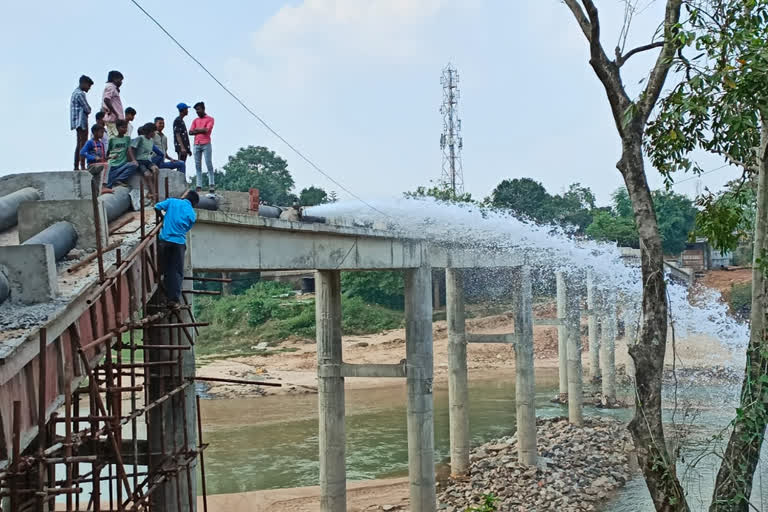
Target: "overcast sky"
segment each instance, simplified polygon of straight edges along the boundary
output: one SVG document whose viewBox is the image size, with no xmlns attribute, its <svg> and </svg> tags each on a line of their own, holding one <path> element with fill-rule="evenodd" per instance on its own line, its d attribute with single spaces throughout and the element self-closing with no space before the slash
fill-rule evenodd
<svg viewBox="0 0 768 512">
<path fill-rule="evenodd" d="M 464 143 L 463 161 L 466 189 L 477 197 L 485 197 L 501 179 L 528 176 L 540 181 L 554 194 L 577 181 L 592 188 L 602 204 L 622 182 L 615 165 L 620 153 L 618 139 L 602 88 L 589 66 L 586 43 L 566 6 L 557 0 L 140 0 L 143 6 L 246 103 L 329 174 L 362 198 L 393 197 L 440 178 L 441 70 L 449 60 L 459 69 Z M 176 103 L 204 100 L 216 123 L 213 135 L 213 162 L 218 168 L 243 145 L 266 145 L 287 159 L 298 189 L 313 184 L 349 197 L 293 153 L 248 114 L 184 54 L 128 0 L 29 1 L 5 3 L 0 26 L 1 97 L 5 98 L 0 134 L 2 153 L 1 173 L 71 169 L 74 136 L 69 130 L 69 98 L 81 73 L 91 76 L 96 83 L 87 98 L 97 110 L 108 70 L 118 69 L 126 76 L 122 91 L 124 105 L 138 109 L 137 125 L 160 115 L 172 120 Z M 660 19 L 664 1 L 651 4 L 635 21 L 628 45 L 648 43 Z M 599 0 L 606 44 L 614 47 L 623 15 L 621 0 Z M 636 91 L 638 81 L 646 75 L 655 53 L 632 57 L 625 82 Z M 735 169 L 721 169 L 702 178 L 702 185 L 715 188 L 738 174 Z M 675 190 L 692 196 L 696 189 L 696 179 L 675 186 Z M 719 167 L 723 162 L 711 157 L 701 158 L 706 169 Z M 657 172 L 648 170 L 652 187 L 662 186 Z"/>
</svg>

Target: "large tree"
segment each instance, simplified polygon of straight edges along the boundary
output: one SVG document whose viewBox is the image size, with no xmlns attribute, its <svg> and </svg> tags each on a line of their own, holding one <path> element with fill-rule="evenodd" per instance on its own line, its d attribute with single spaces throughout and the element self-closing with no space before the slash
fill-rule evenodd
<svg viewBox="0 0 768 512">
<path fill-rule="evenodd" d="M 278 205 L 289 205 L 295 197 L 290 192 L 294 185 L 294 181 L 288 169 L 287 161 L 268 148 L 260 146 L 248 146 L 239 150 L 234 156 L 230 156 L 227 163 L 223 167 L 224 173 L 217 173 L 216 178 L 218 187 L 225 190 L 232 190 L 246 192 L 251 188 L 258 188 L 260 200 L 267 204 Z"/>
<path fill-rule="evenodd" d="M 589 47 L 589 62 L 604 88 L 621 144 L 621 156 L 617 164 L 631 200 L 641 248 L 641 268 L 643 284 L 642 323 L 638 340 L 629 349 L 636 368 L 636 404 L 635 415 L 629 426 L 635 445 L 639 463 L 655 507 L 659 511 L 688 510 L 683 490 L 678 480 L 675 463 L 666 445 L 661 410 L 663 369 L 667 337 L 667 318 L 666 285 L 664 278 L 662 241 L 650 189 L 646 177 L 643 155 L 643 141 L 646 127 L 666 81 L 674 56 L 681 46 L 679 25 L 682 0 L 666 0 L 658 38 L 642 46 L 626 51 L 620 43 L 613 52 L 613 58 L 606 52 L 601 40 L 601 22 L 597 6 L 593 0 L 564 0 L 586 39 Z M 633 55 L 653 50 L 658 54 L 639 95 L 633 100 L 626 89 L 622 69 Z"/>
<path fill-rule="evenodd" d="M 700 202 L 705 209 L 698 227 L 708 234 L 719 248 L 733 248 L 739 241 L 739 232 L 754 214 L 752 302 L 749 340 L 740 403 L 717 477 L 710 511 L 746 511 L 753 507 L 750 502 L 753 480 L 768 423 L 768 342 L 766 314 L 768 303 L 767 271 L 768 241 L 765 234 L 768 227 L 768 72 L 768 0 L 698 0 L 692 7 L 686 40 L 696 52 L 691 60 L 681 54 L 679 60 L 680 69 L 685 78 L 663 101 L 660 115 L 650 131 L 649 149 L 655 164 L 672 179 L 673 171 L 701 170 L 689 156 L 692 150 L 701 149 L 723 156 L 724 160 L 743 168 L 743 179 L 721 195 L 706 194 Z M 752 209 L 751 181 L 757 180 L 756 209 Z"/>
<path fill-rule="evenodd" d="M 330 202 L 327 192 L 319 187 L 311 186 L 302 189 L 299 194 L 299 201 L 302 206 L 313 206 Z"/>
<path fill-rule="evenodd" d="M 509 210 L 519 217 L 528 218 L 537 222 L 547 223 L 552 222 L 554 215 L 552 201 L 552 197 L 541 183 L 530 178 L 505 179 L 497 185 L 486 200 L 490 206 Z"/>
</svg>

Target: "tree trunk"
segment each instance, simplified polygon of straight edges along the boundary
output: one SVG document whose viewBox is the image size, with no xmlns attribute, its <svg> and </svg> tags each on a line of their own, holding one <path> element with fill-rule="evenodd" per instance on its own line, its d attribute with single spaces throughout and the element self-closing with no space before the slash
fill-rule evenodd
<svg viewBox="0 0 768 512">
<path fill-rule="evenodd" d="M 633 437 L 639 462 L 656 509 L 660 512 L 689 511 L 680 482 L 677 478 L 675 462 L 668 452 L 665 441 L 662 419 L 662 379 L 667 336 L 667 301 L 663 267 L 663 252 L 650 190 L 645 176 L 642 149 L 642 126 L 626 126 L 622 144 L 622 157 L 617 166 L 622 174 L 632 202 L 640 241 L 643 288 L 642 309 L 643 319 L 637 342 L 628 349 L 636 367 L 636 402 L 635 415 L 628 427 Z"/>
<path fill-rule="evenodd" d="M 768 382 L 764 382 L 768 373 L 768 341 L 766 337 L 766 264 L 764 254 L 766 250 L 766 231 L 768 225 L 768 163 L 765 158 L 768 145 L 768 125 L 764 119 L 762 124 L 753 258 L 750 338 L 747 350 L 745 375 L 742 387 L 740 409 L 734 421 L 733 428 L 717 478 L 710 512 L 748 511 L 753 478 L 759 458 L 768 420 Z"/>
</svg>

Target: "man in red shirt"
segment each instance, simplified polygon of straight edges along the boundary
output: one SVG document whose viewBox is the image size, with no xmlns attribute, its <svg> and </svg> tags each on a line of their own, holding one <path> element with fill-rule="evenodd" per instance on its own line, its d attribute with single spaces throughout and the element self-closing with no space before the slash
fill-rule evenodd
<svg viewBox="0 0 768 512">
<path fill-rule="evenodd" d="M 206 114 L 205 110 L 205 106 L 203 102 L 199 102 L 194 105 L 194 109 L 199 117 L 192 122 L 189 132 L 190 135 L 194 135 L 194 157 L 196 169 L 196 190 L 199 192 L 202 188 L 202 157 L 205 156 L 205 161 L 208 172 L 209 193 L 214 193 L 215 189 L 214 182 L 214 170 L 212 162 L 212 156 L 211 133 L 214 126 L 214 118 Z"/>
</svg>

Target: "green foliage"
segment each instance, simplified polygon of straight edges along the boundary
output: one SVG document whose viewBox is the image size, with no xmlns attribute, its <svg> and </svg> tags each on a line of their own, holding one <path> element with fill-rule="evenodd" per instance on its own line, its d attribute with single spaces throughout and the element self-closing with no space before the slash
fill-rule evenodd
<svg viewBox="0 0 768 512">
<path fill-rule="evenodd" d="M 652 193 L 654 206 L 656 214 L 664 252 L 670 254 L 677 254 L 683 251 L 690 234 L 695 226 L 697 211 L 692 201 L 686 196 L 669 191 L 656 190 Z"/>
<path fill-rule="evenodd" d="M 230 329 L 241 324 L 245 318 L 248 325 L 258 325 L 271 318 L 275 309 L 279 304 L 279 296 L 290 292 L 290 287 L 282 283 L 264 281 L 258 283 L 247 290 L 245 294 L 221 297 L 217 299 L 202 298 L 196 301 L 200 303 L 198 317 L 201 321 L 210 322 L 225 329 Z"/>
<path fill-rule="evenodd" d="M 202 298 L 197 300 L 199 313 L 198 320 L 212 323 L 209 328 L 202 330 L 197 349 L 202 354 L 248 353 L 257 342 L 274 342 L 293 337 L 312 339 L 315 334 L 315 300 L 296 298 L 287 284 L 272 282 L 259 282 L 241 295 L 213 298 Z M 347 334 L 366 334 L 401 327 L 404 313 L 373 304 L 369 304 L 359 297 L 347 296 L 342 300 L 342 329 Z"/>
<path fill-rule="evenodd" d="M 768 2 L 764 0 L 737 1 L 733 0 L 707 0 L 691 10 L 685 43 L 693 57 L 684 58 L 684 51 L 679 54 L 679 68 L 685 71 L 685 78 L 662 100 L 658 118 L 648 127 L 646 148 L 653 164 L 671 184 L 674 180 L 673 173 L 680 171 L 702 172 L 700 166 L 689 158 L 689 154 L 696 150 L 703 150 L 722 156 L 726 162 L 742 167 L 745 179 L 756 173 L 760 157 L 754 149 L 759 147 L 761 118 L 768 112 L 768 91 L 765 86 L 768 69 L 768 53 L 764 42 L 768 39 Z M 698 200 L 702 211 L 697 222 L 697 232 L 706 236 L 717 249 L 733 249 L 743 237 L 745 223 L 752 216 L 740 210 L 754 210 L 751 201 L 736 186 L 719 195 L 708 191 Z"/>
<path fill-rule="evenodd" d="M 402 195 L 407 198 L 416 198 L 414 199 L 430 197 L 439 201 L 457 203 L 473 203 L 474 201 L 470 193 L 464 192 L 466 193 L 456 194 L 447 184 L 441 184 L 436 186 L 430 187 L 419 186 L 414 192 L 406 192 Z"/>
<path fill-rule="evenodd" d="M 738 314 L 743 314 L 751 309 L 752 291 L 752 285 L 751 281 L 746 283 L 734 283 L 731 287 L 730 299 L 729 304 L 732 311 Z"/>
<path fill-rule="evenodd" d="M 550 223 L 554 218 L 554 214 L 552 202 L 552 197 L 541 183 L 529 178 L 517 178 L 510 180 L 504 180 L 498 184 L 486 201 L 490 206 L 509 210 L 517 216 L 530 219 L 540 223 Z"/>
<path fill-rule="evenodd" d="M 498 498 L 494 496 L 491 492 L 482 496 L 482 502 L 479 506 L 467 508 L 466 512 L 495 512 L 498 510 L 497 506 L 498 502 Z"/>
<path fill-rule="evenodd" d="M 343 272 L 341 278 L 342 290 L 347 297 L 357 297 L 368 303 L 381 305 L 389 308 L 401 310 L 404 308 L 404 280 L 402 272 L 396 271 L 363 271 L 359 272 Z"/>
<path fill-rule="evenodd" d="M 259 199 L 265 203 L 276 205 L 284 205 L 291 204 L 295 198 L 290 192 L 294 185 L 294 181 L 288 169 L 287 161 L 266 147 L 258 146 L 249 146 L 239 150 L 234 156 L 230 156 L 227 163 L 223 167 L 224 173 L 216 172 L 216 182 L 218 187 L 225 190 L 232 190 L 246 192 L 251 188 L 259 188 Z"/>
<path fill-rule="evenodd" d="M 530 178 L 519 178 L 521 179 L 504 180 L 493 190 L 490 197 L 486 198 L 485 203 L 491 207 L 509 210 L 518 217 L 530 219 L 539 223 L 554 223 L 566 228 L 571 228 L 578 234 L 582 234 L 592 221 L 593 213 L 595 206 L 595 197 L 592 190 L 577 183 L 572 183 L 563 195 L 551 195 L 542 184 Z"/>
<path fill-rule="evenodd" d="M 593 222 L 586 228 L 586 233 L 590 238 L 600 241 L 608 241 L 617 242 L 619 246 L 628 247 L 639 248 L 639 240 L 637 231 L 635 225 L 634 219 L 617 215 L 611 212 L 601 211 L 597 211 L 593 217 Z"/>
<path fill-rule="evenodd" d="M 313 206 L 330 202 L 328 194 L 321 188 L 313 186 L 301 189 L 299 196 L 299 202 L 301 206 Z"/>
<path fill-rule="evenodd" d="M 363 334 L 383 331 L 401 327 L 404 318 L 402 312 L 388 309 L 378 305 L 368 304 L 358 297 L 345 297 L 342 301 L 342 331 L 347 334 Z"/>
<path fill-rule="evenodd" d="M 730 183 L 728 188 L 717 194 L 706 194 L 698 199 L 697 203 L 704 213 L 698 216 L 696 222 L 696 233 L 709 239 L 715 249 L 724 251 L 729 250 L 734 250 L 743 242 L 750 243 L 753 237 L 756 212 L 756 184 L 754 179 L 748 181 L 740 180 Z"/>
<path fill-rule="evenodd" d="M 695 225 L 697 211 L 690 199 L 685 196 L 668 191 L 657 190 L 652 193 L 653 200 L 664 251 L 673 254 L 681 252 L 685 248 L 685 244 Z M 592 222 L 586 229 L 586 234 L 596 240 L 617 242 L 619 245 L 637 248 L 639 243 L 631 202 L 626 189 L 622 187 L 613 194 L 613 208 L 609 211 L 602 210 L 594 213 Z"/>
</svg>

